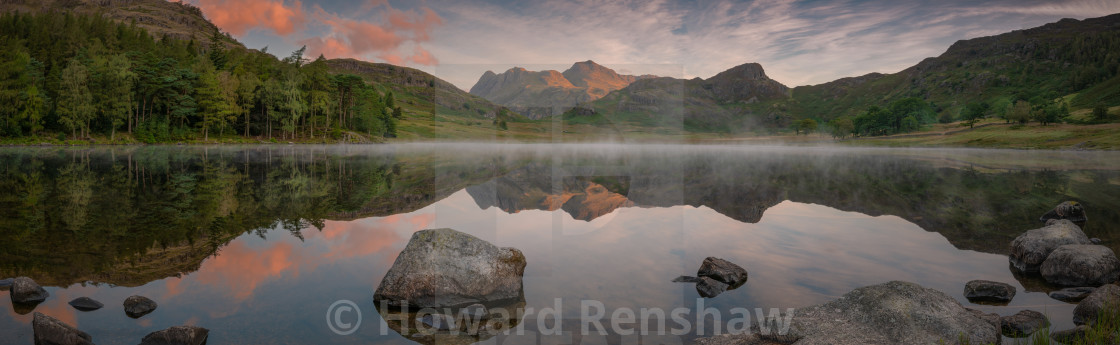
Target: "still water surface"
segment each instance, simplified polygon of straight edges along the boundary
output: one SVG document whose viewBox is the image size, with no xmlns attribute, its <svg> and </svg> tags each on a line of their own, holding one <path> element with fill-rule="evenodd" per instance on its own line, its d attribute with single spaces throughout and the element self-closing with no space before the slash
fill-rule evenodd
<svg viewBox="0 0 1120 345">
<path fill-rule="evenodd" d="M 610 311 L 621 308 L 696 308 L 699 296 L 691 285 L 669 282 L 678 275 L 692 275 L 706 256 L 722 257 L 743 266 L 751 273 L 746 285 L 702 302 L 726 313 L 732 308 L 794 308 L 827 302 L 855 288 L 895 280 L 910 281 L 945 292 L 971 307 L 1008 316 L 1028 307 L 1049 314 L 1057 330 L 1071 327 L 1072 306 L 1046 296 L 1052 288 L 1037 278 L 1012 274 L 1006 257 L 1008 243 L 1021 232 L 1041 226 L 1036 218 L 1062 200 L 1084 202 L 1090 219 L 1084 230 L 1117 251 L 1120 235 L 1120 153 L 981 150 L 704 146 L 412 144 L 367 146 L 148 147 L 76 149 L 4 148 L 0 157 L 0 277 L 29 276 L 48 288 L 51 298 L 33 308 L 89 332 L 97 344 L 133 344 L 149 332 L 185 323 L 210 328 L 210 344 L 249 343 L 415 343 L 384 327 L 371 295 L 413 232 L 430 228 L 450 227 L 523 252 L 528 261 L 524 281 L 526 306 L 539 310 L 560 301 L 564 318 L 579 318 L 581 301 L 598 300 Z M 975 279 L 1002 281 L 1016 286 L 1020 292 L 1009 306 L 977 306 L 962 298 L 963 283 Z M 0 339 L 5 343 L 31 343 L 31 309 L 8 304 L 8 291 L 0 291 Z M 359 304 L 364 322 L 355 333 L 341 337 L 330 330 L 324 317 L 330 304 L 347 299 Z M 160 304 L 156 312 L 135 320 L 124 315 L 121 301 L 133 294 L 148 296 Z M 84 295 L 107 304 L 102 310 L 81 313 L 66 303 Z"/>
</svg>

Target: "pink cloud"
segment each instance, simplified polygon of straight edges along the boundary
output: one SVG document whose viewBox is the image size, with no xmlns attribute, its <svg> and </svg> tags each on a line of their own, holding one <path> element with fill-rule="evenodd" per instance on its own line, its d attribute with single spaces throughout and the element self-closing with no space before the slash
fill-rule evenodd
<svg viewBox="0 0 1120 345">
<path fill-rule="evenodd" d="M 414 50 L 414 54 L 407 59 L 410 61 L 417 64 L 424 65 L 433 66 L 438 64 L 438 60 L 428 51 L 418 46 Z"/>
<path fill-rule="evenodd" d="M 316 22 L 327 27 L 327 34 L 299 41 L 308 47 L 308 56 L 322 55 L 328 58 L 350 58 L 367 59 L 374 57 L 395 65 L 403 65 L 408 62 L 424 65 L 434 65 L 439 62 L 431 53 L 420 47 L 421 43 L 430 41 L 432 30 L 443 24 L 442 18 L 429 8 L 423 7 L 418 10 L 399 10 L 392 7 L 385 1 L 373 0 L 362 7 L 368 9 L 384 8 L 381 21 L 370 21 L 347 18 L 328 12 L 317 6 L 312 16 Z M 399 51 L 409 45 L 413 46 L 414 54 L 405 59 Z"/>
<path fill-rule="evenodd" d="M 288 5 L 282 0 L 198 0 L 198 6 L 212 22 L 224 30 L 236 35 L 244 35 L 251 29 L 263 27 L 271 30 L 280 35 L 287 35 L 302 29 L 306 19 L 303 11 L 301 2 L 297 0 Z"/>
</svg>

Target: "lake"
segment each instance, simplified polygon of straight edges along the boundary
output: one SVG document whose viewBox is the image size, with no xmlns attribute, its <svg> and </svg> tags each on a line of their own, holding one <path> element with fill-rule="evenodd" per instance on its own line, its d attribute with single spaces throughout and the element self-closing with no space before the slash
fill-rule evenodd
<svg viewBox="0 0 1120 345">
<path fill-rule="evenodd" d="M 36 306 L 12 306 L 6 288 L 0 292 L 0 339 L 5 343 L 32 344 L 31 311 L 48 314 L 89 333 L 97 344 L 134 344 L 150 332 L 185 323 L 211 329 L 209 344 L 432 343 L 387 330 L 371 295 L 414 231 L 450 227 L 525 253 L 524 307 L 559 309 L 567 324 L 580 316 L 582 303 L 596 300 L 605 310 L 646 309 L 713 308 L 727 318 L 733 308 L 797 308 L 831 301 L 855 288 L 899 279 L 944 291 L 966 306 L 1007 316 L 1028 308 L 1049 314 L 1055 330 L 1070 328 L 1073 305 L 1048 298 L 1053 288 L 1037 277 L 1012 273 L 1007 256 L 1010 241 L 1026 230 L 1042 227 L 1037 218 L 1064 200 L 1083 202 L 1089 219 L 1084 232 L 1120 251 L 1120 152 L 754 146 L 430 143 L 363 146 L 232 146 L 53 148 L 0 148 L 0 278 L 30 276 L 50 292 L 50 299 Z M 692 285 L 671 282 L 676 276 L 693 274 L 708 255 L 740 264 L 751 274 L 745 286 L 702 300 Z M 963 298 L 964 283 L 974 279 L 1000 280 L 1020 290 L 1008 306 L 975 305 Z M 332 332 L 328 309 L 338 300 L 354 301 L 363 320 L 351 335 Z M 136 320 L 125 315 L 121 302 L 129 295 L 149 296 L 160 305 L 154 312 Z M 66 303 L 84 295 L 107 305 L 92 312 L 77 311 Z M 618 336 L 582 338 L 584 344 L 620 344 Z M 531 337 L 500 337 L 502 343 L 548 343 Z M 520 322 L 531 331 L 541 331 L 535 319 Z M 680 337 L 685 343 L 699 331 Z"/>
</svg>

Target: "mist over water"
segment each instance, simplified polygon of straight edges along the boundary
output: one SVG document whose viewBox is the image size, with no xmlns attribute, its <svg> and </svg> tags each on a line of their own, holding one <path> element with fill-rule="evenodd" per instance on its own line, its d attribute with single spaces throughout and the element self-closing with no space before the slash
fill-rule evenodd
<svg viewBox="0 0 1120 345">
<path fill-rule="evenodd" d="M 746 285 L 703 302 L 725 314 L 732 308 L 797 308 L 829 301 L 855 288 L 895 280 L 907 280 L 942 291 L 970 307 L 1006 315 L 1028 308 L 1049 314 L 1055 330 L 1069 328 L 1072 305 L 1050 299 L 1042 279 L 1013 275 L 1007 264 L 1008 243 L 1025 230 L 1041 227 L 1037 217 L 1065 199 L 1085 203 L 1090 220 L 1083 230 L 1117 251 L 1120 230 L 1120 153 L 1100 152 L 711 145 L 541 144 L 422 143 L 394 145 L 348 146 L 148 147 L 73 149 L 47 148 L 2 148 L 0 156 L 0 277 L 29 276 L 48 288 L 52 298 L 33 308 L 89 332 L 98 344 L 132 344 L 151 331 L 187 323 L 211 329 L 211 343 L 412 343 L 392 330 L 383 336 L 371 294 L 415 230 L 450 227 L 523 252 L 528 262 L 524 281 L 526 307 L 548 308 L 560 297 L 564 318 L 578 318 L 581 300 L 601 301 L 608 311 L 621 308 L 696 308 L 698 296 L 692 285 L 669 282 L 678 275 L 694 275 L 704 257 L 717 256 L 743 266 L 751 273 Z M 1009 307 L 977 306 L 962 298 L 964 283 L 977 278 L 1013 284 L 1020 292 Z M 357 302 L 366 321 L 357 332 L 345 337 L 330 332 L 323 317 L 331 303 L 343 299 Z M 30 312 L 0 302 L 0 338 L 31 343 Z M 136 293 L 158 301 L 157 311 L 138 320 L 125 317 L 120 301 Z M 79 296 L 93 297 L 107 306 L 95 312 L 78 312 L 65 303 Z"/>
</svg>

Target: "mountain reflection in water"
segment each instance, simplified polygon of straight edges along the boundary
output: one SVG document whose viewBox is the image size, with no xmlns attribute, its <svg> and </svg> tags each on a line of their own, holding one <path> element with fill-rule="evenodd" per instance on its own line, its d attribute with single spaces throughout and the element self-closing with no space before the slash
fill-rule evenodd
<svg viewBox="0 0 1120 345">
<path fill-rule="evenodd" d="M 734 307 L 797 307 L 825 302 L 860 286 L 903 279 L 943 291 L 969 305 L 959 293 L 969 279 L 986 279 L 1011 283 L 1023 291 L 1008 307 L 977 307 L 1007 315 L 1028 307 L 1048 313 L 1058 329 L 1068 325 L 1072 305 L 1048 299 L 1045 284 L 1013 276 L 1007 266 L 1007 244 L 1023 230 L 1039 227 L 1038 216 L 1064 199 L 1085 203 L 1090 219 L 1084 231 L 1117 250 L 1120 193 L 1120 154 L 965 150 L 900 150 L 775 147 L 680 147 L 418 144 L 368 147 L 346 146 L 155 147 L 76 149 L 1 149 L 0 159 L 0 278 L 26 275 L 47 287 L 53 296 L 35 309 L 89 332 L 98 344 L 133 343 L 149 332 L 182 323 L 208 327 L 215 343 L 408 342 L 393 331 L 383 335 L 371 294 L 413 231 L 449 226 L 503 246 L 519 247 L 528 259 L 525 281 L 526 306 L 541 309 L 561 297 L 565 317 L 578 317 L 581 299 L 601 300 L 607 309 L 695 307 L 697 294 L 690 285 L 669 283 L 677 275 L 693 273 L 705 256 L 718 256 L 743 265 L 751 274 L 747 285 L 704 302 L 725 312 Z M 359 302 L 366 320 L 359 332 L 345 337 L 332 334 L 322 318 L 329 305 L 340 298 Z M 30 343 L 30 314 L 5 303 L 7 312 L 0 313 L 0 338 Z M 137 320 L 126 318 L 119 302 L 133 293 L 151 297 L 161 305 L 156 312 Z M 106 309 L 78 313 L 65 302 L 82 295 L 104 302 Z"/>
</svg>

